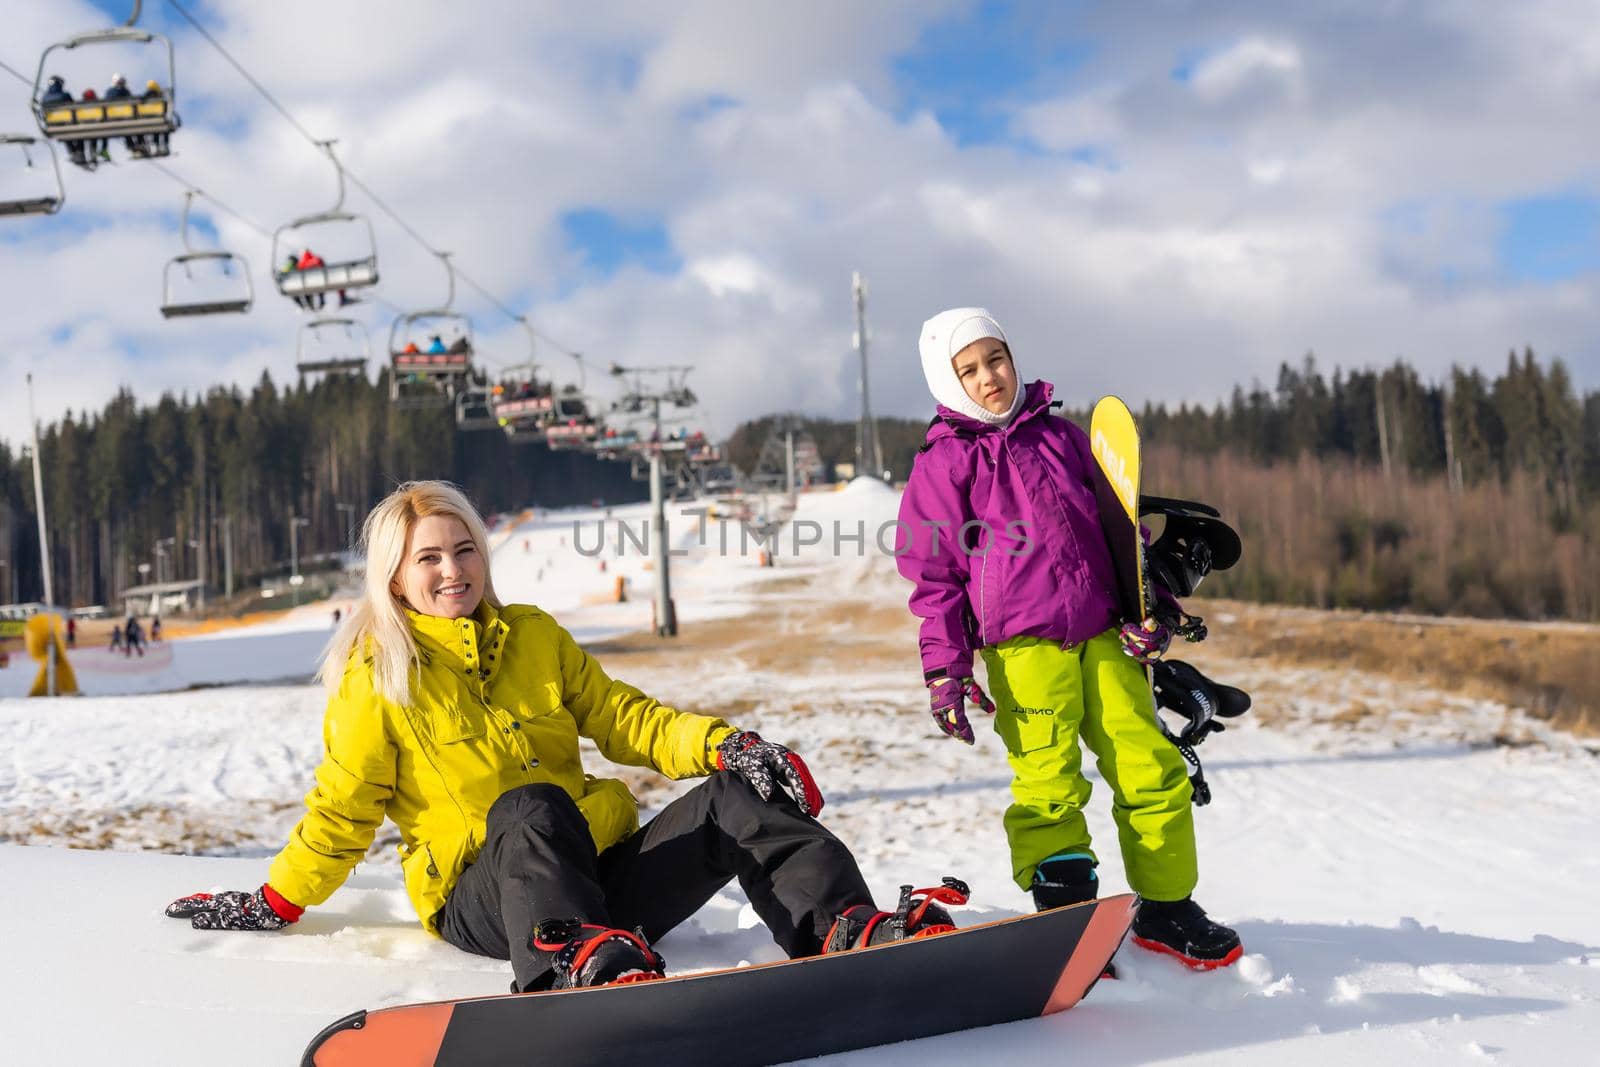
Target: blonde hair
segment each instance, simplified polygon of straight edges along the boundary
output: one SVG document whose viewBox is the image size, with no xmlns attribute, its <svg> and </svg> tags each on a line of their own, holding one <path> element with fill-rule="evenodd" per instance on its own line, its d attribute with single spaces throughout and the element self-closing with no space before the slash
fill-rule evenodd
<svg viewBox="0 0 1600 1067">
<path fill-rule="evenodd" d="M 442 514 L 462 522 L 486 567 L 482 600 L 498 610 L 502 605 L 495 592 L 490 574 L 486 526 L 476 510 L 458 486 L 443 481 L 423 480 L 402 483 L 370 511 L 363 524 L 360 543 L 367 561 L 363 595 L 328 643 L 317 676 L 331 695 L 337 693 L 352 655 L 371 655 L 373 687 L 380 696 L 402 706 L 411 703 L 412 673 L 418 669 L 418 653 L 404 603 L 389 588 L 403 562 L 407 538 L 419 519 Z"/>
</svg>

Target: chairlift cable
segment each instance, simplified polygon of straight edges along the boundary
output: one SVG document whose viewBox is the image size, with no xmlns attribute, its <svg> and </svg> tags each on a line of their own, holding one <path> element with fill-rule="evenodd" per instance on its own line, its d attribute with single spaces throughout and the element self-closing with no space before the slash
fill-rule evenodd
<svg viewBox="0 0 1600 1067">
<path fill-rule="evenodd" d="M 150 165 L 159 170 L 194 195 L 205 199 L 260 235 L 270 240 L 271 233 L 214 196 L 200 189 L 173 171 L 166 165 L 156 160 L 149 160 Z"/>
<path fill-rule="evenodd" d="M 33 79 L 29 78 L 1 60 L 0 63 L 0 68 L 11 74 L 27 85 L 31 88 L 33 84 Z"/>
<path fill-rule="evenodd" d="M 320 147 L 320 142 L 302 126 L 284 106 L 259 82 L 176 0 L 166 0 L 167 4 L 178 12 L 209 43 L 298 131 L 315 146 Z"/>
<path fill-rule="evenodd" d="M 322 151 L 325 140 L 316 138 L 195 19 L 178 0 L 166 0 L 167 4 L 175 10 L 255 88 L 310 144 Z M 413 227 L 366 183 L 340 163 L 344 177 L 358 188 L 398 226 L 431 254 L 438 255 L 438 249 Z M 456 274 L 475 289 L 491 304 L 514 321 L 524 318 L 513 311 L 478 282 L 456 267 Z M 579 352 L 558 343 L 546 335 L 535 330 L 537 336 L 551 346 L 581 364 L 585 363 Z"/>
</svg>

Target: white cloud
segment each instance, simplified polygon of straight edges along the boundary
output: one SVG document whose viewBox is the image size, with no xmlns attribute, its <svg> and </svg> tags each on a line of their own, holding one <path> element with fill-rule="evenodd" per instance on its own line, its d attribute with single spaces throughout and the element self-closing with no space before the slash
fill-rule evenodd
<svg viewBox="0 0 1600 1067">
<path fill-rule="evenodd" d="M 1292 89 L 1296 86 L 1303 65 L 1299 50 L 1293 44 L 1252 36 L 1204 60 L 1193 71 L 1190 84 L 1195 94 L 1210 102 L 1219 101 L 1236 93 L 1263 85 L 1277 85 Z"/>
</svg>

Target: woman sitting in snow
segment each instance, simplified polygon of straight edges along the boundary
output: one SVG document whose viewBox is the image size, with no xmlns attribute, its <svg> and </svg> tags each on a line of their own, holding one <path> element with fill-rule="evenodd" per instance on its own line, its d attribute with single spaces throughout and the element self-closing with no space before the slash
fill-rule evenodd
<svg viewBox="0 0 1600 1067">
<path fill-rule="evenodd" d="M 942 903 L 965 904 L 965 886 L 953 880 L 903 899 L 904 926 L 877 909 L 851 852 L 815 819 L 824 801 L 799 755 L 715 718 L 678 711 L 607 675 L 552 618 L 532 605 L 503 605 L 492 588 L 484 523 L 463 494 L 445 482 L 407 482 L 375 507 L 365 521 L 366 593 L 331 641 L 320 675 L 331 695 L 324 722 L 325 754 L 301 819 L 258 890 L 184 896 L 166 909 L 199 929 L 280 930 L 329 897 L 361 861 L 386 816 L 399 827 L 405 888 L 425 929 L 468 952 L 512 961 L 516 992 L 660 978 L 665 964 L 650 944 L 689 917 L 734 877 L 785 953 L 798 957 L 950 930 Z M 652 768 L 674 779 L 711 775 L 640 828 L 637 802 L 620 780 L 587 776 L 580 762 L 578 737 L 588 737 L 614 762 Z"/>
</svg>

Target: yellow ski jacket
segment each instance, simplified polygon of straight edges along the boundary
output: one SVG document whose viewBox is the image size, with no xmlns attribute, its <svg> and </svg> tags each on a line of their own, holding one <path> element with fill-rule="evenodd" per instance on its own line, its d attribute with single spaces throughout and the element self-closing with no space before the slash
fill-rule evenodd
<svg viewBox="0 0 1600 1067">
<path fill-rule="evenodd" d="M 437 936 L 436 914 L 483 844 L 487 812 L 501 794 L 520 785 L 543 782 L 558 784 L 579 804 L 599 852 L 627 837 L 639 827 L 637 803 L 622 781 L 585 775 L 577 746 L 580 735 L 592 739 L 606 758 L 618 764 L 650 767 L 675 780 L 714 771 L 715 748 L 733 729 L 721 719 L 680 712 L 607 675 L 550 616 L 529 605 L 509 605 L 498 611 L 483 603 L 473 617 L 453 620 L 408 612 L 419 652 L 419 676 L 413 676 L 412 703 L 400 707 L 374 692 L 371 658 L 354 653 L 324 719 L 325 754 L 306 799 L 307 811 L 270 867 L 268 885 L 302 908 L 323 903 L 365 855 L 386 816 L 397 825 L 406 891 L 425 929 Z"/>
</svg>

